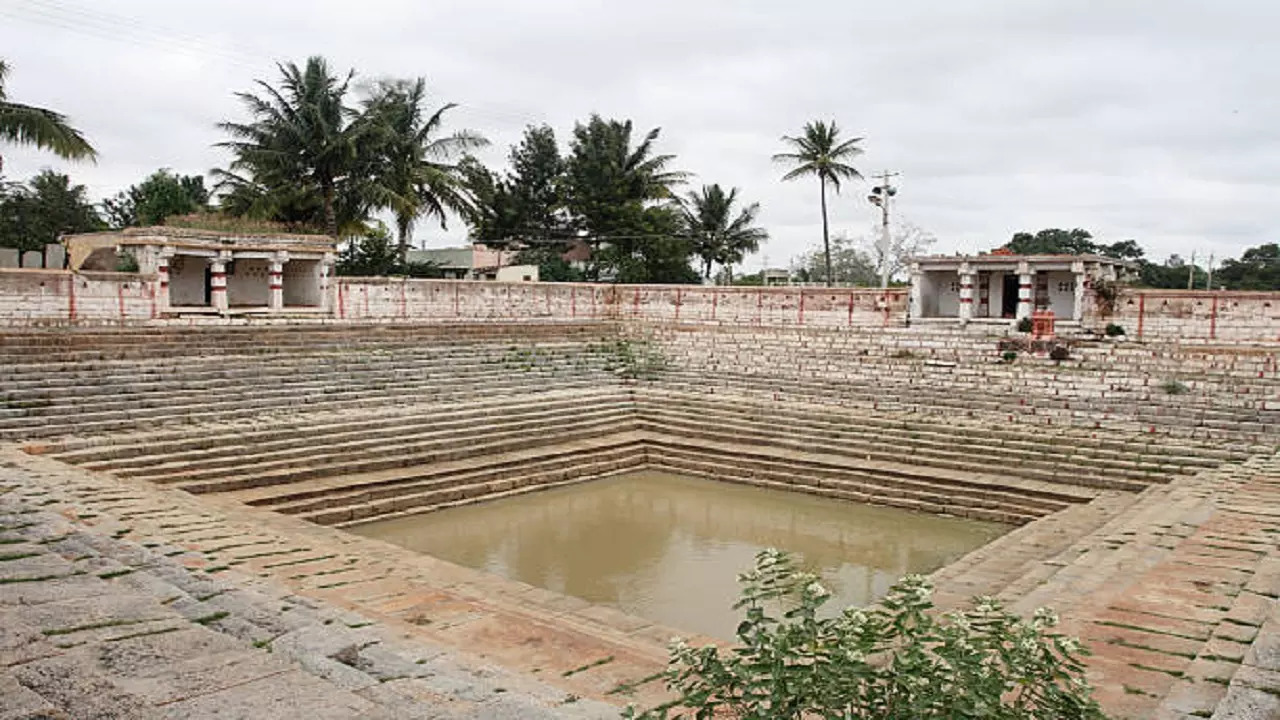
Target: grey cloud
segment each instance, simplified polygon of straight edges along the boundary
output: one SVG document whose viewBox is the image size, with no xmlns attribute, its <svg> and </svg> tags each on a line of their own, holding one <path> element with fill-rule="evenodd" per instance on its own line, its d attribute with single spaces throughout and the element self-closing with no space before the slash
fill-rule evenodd
<svg viewBox="0 0 1280 720">
<path fill-rule="evenodd" d="M 365 77 L 423 75 L 440 99 L 462 103 L 453 120 L 486 133 L 496 143 L 484 156 L 497 164 L 528 122 L 549 122 L 566 142 L 572 123 L 593 111 L 663 128 L 661 145 L 701 182 L 740 186 L 745 199 L 762 202 L 761 219 L 773 235 L 764 253 L 778 265 L 820 239 L 815 186 L 780 182 L 781 169 L 769 161 L 782 136 L 812 118 L 836 119 L 849 134 L 866 136 L 862 171 L 901 170 L 901 213 L 939 237 L 938 251 L 989 249 L 1016 231 L 1051 226 L 1087 227 L 1106 241 L 1135 237 L 1155 255 L 1234 254 L 1270 240 L 1280 214 L 1280 95 L 1280 54 L 1268 34 L 1280 21 L 1280 5 L 1260 0 L 970 1 L 873 3 L 734 1 L 619 3 L 600 0 L 314 3 L 303 13 L 289 3 L 223 2 L 212 8 L 151 0 L 122 0 L 104 9 L 85 0 L 17 0 L 0 29 L 14 96 L 66 110 L 104 151 L 99 166 L 67 166 L 41 154 L 5 149 L 7 170 L 20 178 L 44 166 L 63 167 L 103 197 L 161 166 L 202 173 L 221 162 L 214 123 L 240 114 L 232 93 L 275 74 L 271 61 L 323 53 L 338 67 L 356 67 Z M 851 185 L 832 205 L 833 229 L 859 236 L 876 216 L 862 185 Z M 420 238 L 437 245 L 462 239 L 455 222 L 446 234 L 424 223 Z"/>
</svg>

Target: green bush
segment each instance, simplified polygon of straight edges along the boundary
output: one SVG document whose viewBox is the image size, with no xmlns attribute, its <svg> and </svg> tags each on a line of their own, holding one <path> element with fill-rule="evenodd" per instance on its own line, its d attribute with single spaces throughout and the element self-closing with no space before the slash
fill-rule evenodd
<svg viewBox="0 0 1280 720">
<path fill-rule="evenodd" d="M 1170 379 L 1163 382 L 1160 386 L 1163 391 L 1170 395 L 1182 395 L 1190 392 L 1190 388 L 1183 383 L 1175 379 Z"/>
<path fill-rule="evenodd" d="M 789 555 L 770 549 L 757 555 L 755 569 L 739 577 L 743 590 L 735 607 L 745 615 L 736 632 L 740 646 L 726 651 L 716 646 L 692 647 L 680 641 L 673 642 L 666 680 L 679 699 L 642 713 L 628 707 L 623 717 L 652 719 L 728 717 L 757 720 L 797 720 L 815 718 L 874 720 L 919 720 L 933 718 L 990 718 L 996 720 L 1093 720 L 1105 717 L 1091 696 L 1080 657 L 1087 653 L 1076 640 L 1052 631 L 1058 620 L 1050 610 L 1038 610 L 1030 621 L 1007 612 L 992 598 L 977 598 L 973 610 L 937 615 L 931 601 L 932 586 L 921 576 L 909 576 L 894 586 L 879 606 L 869 609 L 850 608 L 830 618 L 820 611 L 830 594 L 814 575 L 799 571 Z"/>
<path fill-rule="evenodd" d="M 1033 328 L 1033 322 L 1028 316 L 1018 320 L 1016 327 L 1018 332 L 1027 333 L 1031 332 Z"/>
<path fill-rule="evenodd" d="M 1104 330 L 1106 337 L 1112 337 L 1123 336 L 1126 334 L 1123 327 L 1114 323 L 1108 323 Z"/>
<path fill-rule="evenodd" d="M 140 267 L 135 255 L 130 252 L 125 252 L 117 256 L 116 271 L 124 273 L 135 273 L 139 272 Z"/>
<path fill-rule="evenodd" d="M 1007 363 L 1005 364 L 1016 362 L 1018 355 L 1017 351 L 1013 350 L 1005 350 L 1001 356 L 1002 362 Z"/>
<path fill-rule="evenodd" d="M 1053 360 L 1059 362 L 1071 359 L 1070 358 L 1070 349 L 1064 345 L 1055 345 L 1050 349 L 1049 357 Z"/>
</svg>

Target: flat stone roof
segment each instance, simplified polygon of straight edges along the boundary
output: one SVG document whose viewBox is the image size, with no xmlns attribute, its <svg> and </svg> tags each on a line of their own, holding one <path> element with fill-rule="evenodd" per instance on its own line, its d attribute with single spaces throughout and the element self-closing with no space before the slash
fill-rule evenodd
<svg viewBox="0 0 1280 720">
<path fill-rule="evenodd" d="M 909 262 L 925 265 L 958 265 L 963 263 L 978 264 L 996 264 L 1000 265 L 1013 264 L 1025 261 L 1032 264 L 1058 264 L 1079 261 L 1129 268 L 1135 268 L 1137 264 L 1130 261 L 1094 254 L 1009 254 L 982 253 L 974 255 L 939 255 L 917 256 L 909 258 Z"/>
<path fill-rule="evenodd" d="M 164 226 L 152 226 L 94 233 L 72 234 L 63 237 L 63 241 L 68 247 L 87 244 L 92 246 L 119 245 L 165 245 L 206 249 L 256 250 L 291 250 L 301 252 L 336 252 L 336 241 L 327 236 L 281 233 L 244 233 Z"/>
</svg>

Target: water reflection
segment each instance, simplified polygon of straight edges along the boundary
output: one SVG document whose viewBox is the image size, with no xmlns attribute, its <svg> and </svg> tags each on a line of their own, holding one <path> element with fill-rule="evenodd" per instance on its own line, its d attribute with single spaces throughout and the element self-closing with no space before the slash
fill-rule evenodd
<svg viewBox="0 0 1280 720">
<path fill-rule="evenodd" d="M 930 572 L 1005 532 L 1006 526 L 858 504 L 794 493 L 646 472 L 479 505 L 361 525 L 351 531 L 548 589 L 615 607 L 674 627 L 730 638 L 737 619 L 730 607 L 737 596 L 736 575 L 750 566 L 755 554 L 764 547 L 779 547 L 799 554 L 809 568 L 821 573 L 834 592 L 836 606 L 864 605 L 879 599 L 894 581 L 909 572 Z"/>
</svg>

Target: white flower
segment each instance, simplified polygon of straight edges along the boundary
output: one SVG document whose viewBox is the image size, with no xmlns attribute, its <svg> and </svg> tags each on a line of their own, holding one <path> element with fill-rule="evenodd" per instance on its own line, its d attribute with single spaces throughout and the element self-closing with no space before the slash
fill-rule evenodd
<svg viewBox="0 0 1280 720">
<path fill-rule="evenodd" d="M 1034 620 L 1038 623 L 1044 626 L 1056 626 L 1059 620 L 1058 615 L 1050 608 L 1038 608 L 1034 614 Z"/>
<path fill-rule="evenodd" d="M 808 584 L 805 589 L 806 593 L 816 598 L 822 598 L 830 595 L 830 591 L 821 584 L 815 580 Z"/>
</svg>

